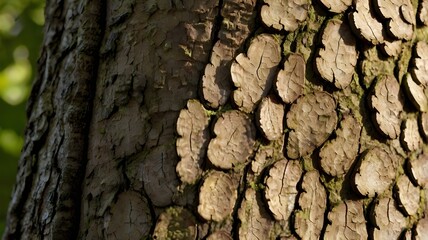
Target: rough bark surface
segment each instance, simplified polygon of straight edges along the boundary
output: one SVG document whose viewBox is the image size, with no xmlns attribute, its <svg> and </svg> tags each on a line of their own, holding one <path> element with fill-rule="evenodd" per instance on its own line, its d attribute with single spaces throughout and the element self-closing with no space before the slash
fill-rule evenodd
<svg viewBox="0 0 428 240">
<path fill-rule="evenodd" d="M 419 207 L 421 198 L 420 189 L 412 184 L 409 179 L 406 175 L 401 175 L 398 179 L 396 183 L 396 188 L 397 196 L 399 204 L 404 211 L 407 215 L 414 215 L 416 214 Z"/>
<path fill-rule="evenodd" d="M 428 110 L 428 100 L 425 88 L 425 84 L 420 84 L 420 85 L 415 82 L 411 76 L 411 75 L 407 74 L 404 80 L 404 86 L 408 97 L 412 103 L 419 111 L 423 112 L 427 112 Z"/>
<path fill-rule="evenodd" d="M 383 76 L 377 79 L 374 88 L 372 95 L 370 99 L 369 104 L 373 111 L 373 119 L 376 125 L 380 132 L 389 137 L 393 139 L 397 138 L 400 134 L 401 121 L 401 117 L 400 115 L 403 110 L 404 100 L 401 88 L 397 80 L 394 76 L 388 75 L 390 76 Z"/>
<path fill-rule="evenodd" d="M 350 83 L 354 74 L 354 69 L 357 63 L 358 57 L 356 47 L 356 41 L 354 36 L 351 32 L 349 25 L 345 22 L 335 19 L 334 19 L 327 22 L 322 34 L 322 43 L 324 47 L 319 49 L 317 58 L 316 59 L 316 68 L 322 78 L 329 82 L 333 83 L 337 88 L 342 89 L 347 87 Z"/>
<path fill-rule="evenodd" d="M 428 113 L 421 113 L 419 116 L 419 127 L 421 131 L 422 135 L 425 140 L 428 139 Z"/>
<path fill-rule="evenodd" d="M 198 212 L 200 216 L 207 220 L 221 221 L 231 214 L 234 207 L 237 196 L 237 186 L 236 179 L 229 175 L 222 172 L 216 171 L 212 171 L 204 181 L 200 189 L 199 198 Z"/>
<path fill-rule="evenodd" d="M 402 144 L 406 150 L 411 151 L 415 151 L 421 148 L 423 142 L 419 132 L 418 124 L 416 119 L 412 118 L 409 118 L 404 121 L 401 136 Z"/>
<path fill-rule="evenodd" d="M 392 1 L 386 0 L 375 0 L 374 3 L 378 12 L 380 17 L 384 19 L 384 26 L 389 33 L 393 36 L 400 39 L 411 40 L 413 33 L 413 26 L 415 23 L 415 13 L 414 8 L 409 0 L 396 0 Z"/>
<path fill-rule="evenodd" d="M 424 0 L 422 0 L 419 6 L 418 11 L 417 19 L 423 24 L 426 25 L 428 25 L 428 1 Z"/>
<path fill-rule="evenodd" d="M 305 77 L 306 67 L 305 60 L 301 54 L 296 54 L 294 53 L 289 55 L 284 63 L 283 69 L 278 72 L 276 83 L 276 87 L 278 94 L 285 103 L 291 103 L 295 101 L 299 96 L 303 94 L 305 83 Z"/>
<path fill-rule="evenodd" d="M 366 227 L 366 221 L 364 217 L 364 207 L 362 201 L 349 201 L 349 200 L 340 204 L 332 209 L 328 214 L 328 218 L 331 224 L 327 225 L 326 231 L 324 235 L 325 239 L 341 239 L 360 240 L 367 239 L 368 235 Z"/>
<path fill-rule="evenodd" d="M 360 194 L 371 197 L 382 194 L 393 182 L 396 176 L 396 169 L 398 165 L 398 157 L 391 153 L 389 153 L 382 149 L 378 148 L 374 148 L 369 150 L 364 154 L 355 170 L 355 175 L 353 179 L 355 187 Z"/>
<path fill-rule="evenodd" d="M 336 127 L 337 121 L 337 116 L 335 111 L 336 107 L 336 102 L 332 96 L 324 92 L 316 92 L 300 97 L 291 107 L 287 115 L 286 122 L 287 126 L 291 131 L 288 137 L 286 149 L 288 158 L 295 159 L 309 154 L 327 140 L 327 139 Z"/>
<path fill-rule="evenodd" d="M 276 68 L 281 59 L 280 44 L 279 39 L 275 39 L 272 35 L 266 34 L 262 34 L 255 37 L 251 42 L 246 55 L 244 53 L 237 56 L 234 63 L 232 63 L 231 69 L 232 81 L 237 89 L 233 93 L 233 100 L 240 110 L 248 113 L 253 111 L 262 97 L 266 96 L 271 87 L 276 72 Z"/>
<path fill-rule="evenodd" d="M 267 201 L 269 208 L 273 215 L 276 220 L 287 220 L 290 216 L 293 210 L 296 199 L 298 193 L 297 188 L 297 184 L 301 177 L 302 173 L 302 169 L 300 165 L 295 161 L 289 160 L 284 159 L 276 162 L 269 171 L 269 174 L 266 180 L 266 184 L 265 197 Z"/>
<path fill-rule="evenodd" d="M 148 204 L 146 199 L 141 197 L 139 193 L 132 191 L 127 192 L 122 192 L 110 210 L 111 214 L 110 218 L 105 221 L 107 239 L 114 239 L 121 238 L 128 239 L 135 238 L 140 239 L 150 233 L 150 225 L 152 221 L 152 218 Z M 163 221 L 161 217 L 159 221 Z"/>
<path fill-rule="evenodd" d="M 412 65 L 411 72 L 415 80 L 418 84 L 422 84 L 423 86 L 427 86 L 428 84 L 428 52 L 428 46 L 427 42 L 421 41 L 420 41 L 415 44 L 414 48 L 414 52 L 415 54 L 412 59 Z"/>
<path fill-rule="evenodd" d="M 350 114 L 345 116 L 340 123 L 340 127 L 335 132 L 336 138 L 329 141 L 324 144 L 320 151 L 320 161 L 321 167 L 323 171 L 332 176 L 339 176 L 347 173 L 358 154 L 359 142 L 362 128 L 360 123 L 358 121 L 353 115 Z"/>
<path fill-rule="evenodd" d="M 239 239 L 270 239 L 274 238 L 272 227 L 273 227 L 274 221 L 269 215 L 265 208 L 260 195 L 259 196 L 254 189 L 250 188 L 246 190 L 245 197 L 238 212 L 238 217 L 240 221 L 239 232 Z"/>
<path fill-rule="evenodd" d="M 279 139 L 283 134 L 283 124 L 284 114 L 285 110 L 283 105 L 277 101 L 272 97 L 267 97 L 262 100 L 256 113 L 257 122 L 260 130 L 267 139 L 271 141 Z"/>
<path fill-rule="evenodd" d="M 210 119 L 205 108 L 196 100 L 189 100 L 187 104 L 187 109 L 182 109 L 177 120 L 177 133 L 182 137 L 177 139 L 176 143 L 177 147 L 177 154 L 181 159 L 176 168 L 177 173 L 182 182 L 191 184 L 197 181 L 200 177 L 202 173 L 202 166 L 206 153 L 210 137 L 210 133 L 208 128 Z"/>
<path fill-rule="evenodd" d="M 371 232 L 371 236 L 374 240 L 389 239 L 398 239 L 401 234 L 406 226 L 406 218 L 402 214 L 396 207 L 395 202 L 392 198 L 382 198 L 375 203 L 371 211 L 370 216 L 372 222 L 375 226 Z"/>
<path fill-rule="evenodd" d="M 416 157 L 412 155 L 408 161 L 408 165 L 409 171 L 411 177 L 418 185 L 422 187 L 426 187 L 428 183 L 428 156 L 426 153 L 422 153 Z"/>
<path fill-rule="evenodd" d="M 414 232 L 415 232 L 414 235 L 416 240 L 420 240 L 428 238 L 428 218 L 426 217 L 422 219 L 421 219 L 417 225 Z"/>
<path fill-rule="evenodd" d="M 357 36 L 370 42 L 376 45 L 385 42 L 384 36 L 384 32 L 381 21 L 378 20 L 374 12 L 373 5 L 371 5 L 369 0 L 362 0 L 360 1 L 354 1 L 355 10 L 350 13 L 349 17 L 351 29 L 355 32 Z"/>
<path fill-rule="evenodd" d="M 427 1 L 391 0 L 360 1 L 334 0 L 309 1 L 303 0 L 206 0 L 170 1 L 102 0 L 54 1 L 46 2 L 46 25 L 37 78 L 34 83 L 27 111 L 28 123 L 15 187 L 9 208 L 4 239 L 247 239 L 394 239 L 399 236 L 405 239 L 427 239 L 428 127 L 428 50 Z"/>
<path fill-rule="evenodd" d="M 229 111 L 222 114 L 215 124 L 214 129 L 214 134 L 217 136 L 211 140 L 208 147 L 208 158 L 211 163 L 216 166 L 225 169 L 230 169 L 238 165 L 246 163 L 253 152 L 255 141 L 256 129 L 250 118 L 240 111 L 232 110 L 234 111 Z"/>
<path fill-rule="evenodd" d="M 298 201 L 298 209 L 294 213 L 294 228 L 298 236 L 302 239 L 319 239 L 320 237 L 324 222 L 324 217 L 327 201 L 327 195 L 324 188 L 319 180 L 320 174 L 316 171 L 308 171 L 303 177 L 301 189 L 303 190 L 300 194 Z"/>
<path fill-rule="evenodd" d="M 184 240 L 189 239 L 193 239 L 197 237 L 197 223 L 195 218 L 192 213 L 185 209 L 181 207 L 172 207 L 174 208 L 169 208 L 164 212 L 161 213 L 157 221 L 153 236 L 154 239 L 180 239 Z M 130 238 L 136 238 L 135 234 L 134 236 L 130 236 Z"/>
<path fill-rule="evenodd" d="M 345 11 L 352 3 L 352 1 L 350 0 L 320 0 L 321 3 L 331 12 L 336 13 L 340 13 Z"/>
<path fill-rule="evenodd" d="M 242 0 L 238 1 L 228 0 L 223 0 L 223 4 L 220 11 L 221 11 L 220 19 L 222 18 L 220 29 L 218 33 L 218 39 L 212 49 L 210 63 L 206 65 L 201 82 L 201 92 L 204 99 L 210 107 L 217 108 L 224 105 L 227 101 L 232 91 L 232 84 L 230 80 L 230 66 L 234 58 L 238 53 L 242 51 L 242 45 L 253 30 L 254 20 L 256 16 L 255 3 L 256 5 L 256 0 Z"/>
<path fill-rule="evenodd" d="M 299 24 L 305 20 L 307 16 L 307 10 L 309 3 L 307 0 L 281 0 L 277 1 L 273 0 L 264 0 L 265 5 L 262 6 L 260 14 L 263 22 L 268 26 L 272 27 L 278 30 L 294 31 L 298 28 Z"/>
</svg>

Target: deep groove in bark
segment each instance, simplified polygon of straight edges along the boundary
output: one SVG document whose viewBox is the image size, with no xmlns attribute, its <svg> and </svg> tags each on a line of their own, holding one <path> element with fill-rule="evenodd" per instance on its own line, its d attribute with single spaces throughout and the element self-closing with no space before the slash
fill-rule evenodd
<svg viewBox="0 0 428 240">
<path fill-rule="evenodd" d="M 79 186 L 77 192 L 75 200 L 77 209 L 81 209 L 81 196 L 83 192 L 83 182 L 85 176 L 85 172 L 87 161 L 88 152 L 89 132 L 90 124 L 92 117 L 93 102 L 95 95 L 96 85 L 98 77 L 98 72 L 100 51 L 101 43 L 104 37 L 106 25 L 106 9 L 106 2 L 99 0 L 96 7 L 100 10 L 96 20 L 94 20 L 98 22 L 98 26 L 100 30 L 99 35 L 95 37 L 93 44 L 96 46 L 94 50 L 96 54 L 93 55 L 91 60 L 93 65 L 92 73 L 90 74 L 91 79 L 85 79 L 85 81 L 89 81 L 88 92 L 89 99 L 88 100 L 88 107 L 85 119 L 87 123 L 86 128 L 83 132 L 84 136 L 83 137 L 84 139 L 82 148 L 82 152 L 84 157 L 84 161 L 80 167 L 80 170 L 76 173 L 78 181 L 75 186 Z M 75 218 L 75 222 L 70 232 L 71 239 L 77 239 L 79 232 L 80 219 L 81 215 L 79 212 Z"/>
<path fill-rule="evenodd" d="M 233 221 L 232 228 L 232 235 L 235 239 L 239 239 L 239 227 L 240 221 L 238 215 L 238 211 L 241 206 L 242 203 L 245 196 L 246 189 L 248 188 L 248 181 L 247 177 L 249 169 L 250 169 L 251 165 L 252 164 L 248 163 L 247 164 L 244 169 L 244 171 L 241 177 L 240 183 L 238 185 L 238 195 L 232 214 Z"/>
<path fill-rule="evenodd" d="M 215 19 L 214 20 L 213 30 L 211 36 L 213 40 L 212 41 L 213 44 L 212 45 L 210 51 L 212 54 L 213 47 L 215 43 L 219 40 L 219 34 L 224 17 L 223 17 L 221 12 L 224 4 L 224 0 L 218 0 L 218 13 Z M 209 60 L 211 57 L 211 53 L 208 57 Z"/>
</svg>

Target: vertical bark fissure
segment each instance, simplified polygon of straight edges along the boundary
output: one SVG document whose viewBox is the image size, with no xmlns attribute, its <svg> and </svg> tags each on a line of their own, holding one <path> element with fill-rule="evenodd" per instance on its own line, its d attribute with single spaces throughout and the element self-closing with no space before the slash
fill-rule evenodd
<svg viewBox="0 0 428 240">
<path fill-rule="evenodd" d="M 156 225 L 156 214 L 153 202 L 151 200 L 144 187 L 144 183 L 142 189 L 142 194 L 147 200 L 149 208 L 151 219 L 152 221 L 149 232 L 151 237 L 154 233 L 154 232 Z"/>
<path fill-rule="evenodd" d="M 70 176 L 62 181 L 63 185 L 73 184 L 69 193 L 64 193 L 71 195 L 74 205 L 69 210 L 73 212 L 68 220 L 71 224 L 66 231 L 68 239 L 77 239 L 79 231 L 80 219 L 81 213 L 75 209 L 81 209 L 81 203 L 82 185 L 85 174 L 88 153 L 89 127 L 91 120 L 93 105 L 93 100 L 95 96 L 96 82 L 97 82 L 100 51 L 101 42 L 104 35 L 106 19 L 106 1 L 98 0 L 80 2 L 82 10 L 80 21 L 80 27 L 78 32 L 77 53 L 77 58 L 75 72 L 77 85 L 82 85 L 75 94 L 74 98 L 70 104 L 71 107 L 75 106 L 78 110 L 74 112 L 72 107 L 68 113 L 77 121 L 66 122 L 69 119 L 65 119 L 65 126 L 70 128 L 70 137 L 77 141 L 70 141 L 67 147 L 71 153 L 68 153 L 67 159 L 72 161 L 70 165 L 66 166 L 63 170 L 64 174 Z M 60 216 L 58 220 L 59 225 L 53 226 L 59 229 L 63 227 L 61 225 L 66 224 L 67 218 Z M 75 145 L 79 142 L 78 139 L 83 140 L 77 149 Z M 79 136 L 72 136 L 77 133 Z"/>
<path fill-rule="evenodd" d="M 241 207 L 243 201 L 245 197 L 245 193 L 248 187 L 248 180 L 247 178 L 250 167 L 251 169 L 251 164 L 247 164 L 241 177 L 241 181 L 240 181 L 237 189 L 238 195 L 232 214 L 233 223 L 232 226 L 232 236 L 233 236 L 237 239 L 239 239 L 239 233 L 240 221 L 239 219 L 238 212 Z M 251 159 L 253 158 L 252 156 Z"/>
<path fill-rule="evenodd" d="M 222 9 L 224 5 L 224 0 L 218 0 L 218 11 L 217 15 L 214 20 L 212 33 L 211 36 L 213 40 L 212 39 L 212 44 L 210 48 L 210 52 L 208 60 L 209 59 L 211 59 L 211 56 L 213 52 L 214 44 L 220 39 L 219 34 L 221 30 L 222 23 L 224 18 L 222 14 Z M 210 62 L 209 60 L 208 63 Z"/>
</svg>

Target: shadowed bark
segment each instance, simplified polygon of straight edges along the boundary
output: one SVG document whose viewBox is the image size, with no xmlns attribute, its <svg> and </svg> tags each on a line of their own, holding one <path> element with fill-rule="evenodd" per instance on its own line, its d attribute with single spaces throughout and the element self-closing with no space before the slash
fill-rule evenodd
<svg viewBox="0 0 428 240">
<path fill-rule="evenodd" d="M 426 239 L 428 222 L 428 149 L 427 40 L 427 1 L 394 0 L 354 1 L 325 0 L 308 2 L 304 0 L 195 0 L 123 1 L 105 0 L 55 1 L 47 0 L 45 36 L 39 61 L 38 76 L 34 83 L 27 110 L 28 122 L 16 183 L 8 212 L 7 226 L 3 239 L 340 239 Z"/>
</svg>

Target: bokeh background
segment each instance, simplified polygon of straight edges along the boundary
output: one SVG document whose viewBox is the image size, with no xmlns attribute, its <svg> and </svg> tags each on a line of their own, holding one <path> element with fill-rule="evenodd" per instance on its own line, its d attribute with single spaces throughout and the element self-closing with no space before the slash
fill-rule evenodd
<svg viewBox="0 0 428 240">
<path fill-rule="evenodd" d="M 36 74 L 36 64 L 43 35 L 44 13 L 44 0 L 0 0 L 0 239 L 4 231 L 7 208 L 10 198 L 15 178 L 19 156 L 23 142 L 23 137 L 26 120 L 25 113 L 26 101 L 29 95 L 31 88 L 31 84 Z"/>
</svg>

